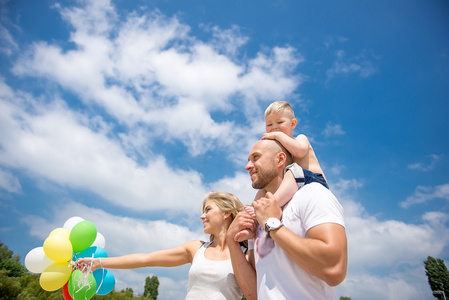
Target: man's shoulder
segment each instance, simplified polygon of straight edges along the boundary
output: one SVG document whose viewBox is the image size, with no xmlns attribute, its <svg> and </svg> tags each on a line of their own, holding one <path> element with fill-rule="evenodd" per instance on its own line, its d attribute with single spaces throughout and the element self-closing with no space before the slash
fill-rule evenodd
<svg viewBox="0 0 449 300">
<path fill-rule="evenodd" d="M 290 202 L 288 208 L 284 209 L 284 213 L 289 214 L 293 214 L 300 217 L 305 222 L 308 224 L 305 228 L 310 228 L 318 224 L 327 223 L 336 223 L 344 226 L 344 222 L 343 217 L 344 211 L 342 206 L 336 197 L 331 191 L 320 184 L 315 182 L 303 186 L 302 188 L 298 190 Z"/>
<path fill-rule="evenodd" d="M 307 205 L 305 204 L 318 198 L 321 199 L 332 199 L 332 201 L 338 201 L 335 195 L 327 188 L 326 188 L 321 184 L 316 182 L 312 182 L 307 184 L 303 186 L 295 193 L 290 202 L 295 203 L 298 205 Z"/>
<path fill-rule="evenodd" d="M 306 184 L 299 189 L 295 194 L 293 197 L 301 197 L 309 195 L 320 194 L 332 194 L 332 193 L 328 188 L 324 187 L 321 183 L 316 182 L 313 182 Z"/>
</svg>

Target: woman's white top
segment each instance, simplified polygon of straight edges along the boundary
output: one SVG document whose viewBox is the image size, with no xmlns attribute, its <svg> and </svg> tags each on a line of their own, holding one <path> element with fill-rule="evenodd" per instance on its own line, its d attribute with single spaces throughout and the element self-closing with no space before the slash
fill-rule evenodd
<svg viewBox="0 0 449 300">
<path fill-rule="evenodd" d="M 223 299 L 240 300 L 243 295 L 238 285 L 234 275 L 231 260 L 218 261 L 210 260 L 205 257 L 205 251 L 212 242 L 205 242 L 200 248 L 194 256 L 191 267 L 189 271 L 189 279 L 186 299 L 196 300 L 201 299 L 209 299 L 213 300 Z"/>
</svg>

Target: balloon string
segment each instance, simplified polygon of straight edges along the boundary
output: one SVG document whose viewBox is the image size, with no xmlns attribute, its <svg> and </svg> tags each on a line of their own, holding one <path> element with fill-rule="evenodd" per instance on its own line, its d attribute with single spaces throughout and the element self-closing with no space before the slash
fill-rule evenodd
<svg viewBox="0 0 449 300">
<path fill-rule="evenodd" d="M 94 256 L 92 253 L 92 258 L 90 264 L 89 264 L 85 266 L 80 270 L 82 273 L 80 279 L 76 281 L 77 287 L 78 285 L 78 289 L 76 292 L 75 285 L 73 287 L 73 291 L 75 295 L 77 293 L 85 287 L 88 287 L 85 292 L 89 291 L 91 287 L 91 286 L 88 279 L 89 275 L 89 273 L 92 273 L 92 265 Z M 84 298 L 87 300 L 87 297 Z M 86 272 L 83 271 L 86 270 Z"/>
<path fill-rule="evenodd" d="M 90 290 L 91 286 L 88 279 L 89 273 L 92 273 L 92 269 L 94 258 L 94 254 L 92 254 L 91 260 L 89 264 L 82 266 L 84 267 L 80 270 L 82 274 L 80 279 L 76 281 L 78 288 L 77 292 L 74 284 L 73 286 L 73 294 L 77 293 L 85 287 L 87 286 L 89 287 L 86 291 Z M 102 265 L 101 258 L 101 256 L 99 259 L 100 265 L 102 269 L 102 278 L 100 283 L 95 293 L 98 293 L 103 283 L 105 274 L 105 270 Z M 73 268 L 76 264 L 73 260 L 69 263 L 69 267 Z M 74 255 L 75 260 L 76 259 L 76 255 Z M 86 297 L 84 299 L 88 300 Z"/>
<path fill-rule="evenodd" d="M 69 266 L 73 267 L 72 268 L 72 271 L 76 270 L 75 269 L 76 262 L 73 259 L 75 258 L 76 260 L 76 256 L 75 254 L 73 258 L 72 256 L 72 259 L 69 264 Z M 72 290 L 72 294 L 75 295 L 75 287 L 73 284 Z M 69 284 L 68 289 L 70 286 Z"/>
<path fill-rule="evenodd" d="M 101 256 L 99 259 L 100 265 L 102 269 L 102 273 L 103 272 L 101 281 L 96 291 L 97 294 L 100 289 L 102 285 L 104 278 L 105 274 L 105 270 L 102 265 L 101 260 Z"/>
</svg>

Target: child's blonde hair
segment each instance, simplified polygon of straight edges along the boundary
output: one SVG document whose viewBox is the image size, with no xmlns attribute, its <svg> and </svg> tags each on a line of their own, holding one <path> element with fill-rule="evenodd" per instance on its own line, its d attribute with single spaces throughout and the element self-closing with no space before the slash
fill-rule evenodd
<svg viewBox="0 0 449 300">
<path fill-rule="evenodd" d="M 269 115 L 275 113 L 277 113 L 281 111 L 285 111 L 287 114 L 289 118 L 294 119 L 295 117 L 294 112 L 291 106 L 288 102 L 284 101 L 275 101 L 268 106 L 265 112 L 265 118 Z"/>
</svg>

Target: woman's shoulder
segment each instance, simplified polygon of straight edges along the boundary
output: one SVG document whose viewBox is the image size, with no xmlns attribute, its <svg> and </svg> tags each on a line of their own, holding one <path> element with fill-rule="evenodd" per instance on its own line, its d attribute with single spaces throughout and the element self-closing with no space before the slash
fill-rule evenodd
<svg viewBox="0 0 449 300">
<path fill-rule="evenodd" d="M 190 241 L 185 243 L 184 246 L 192 255 L 192 258 L 196 253 L 205 243 L 204 241 L 200 240 L 192 240 Z"/>
</svg>

